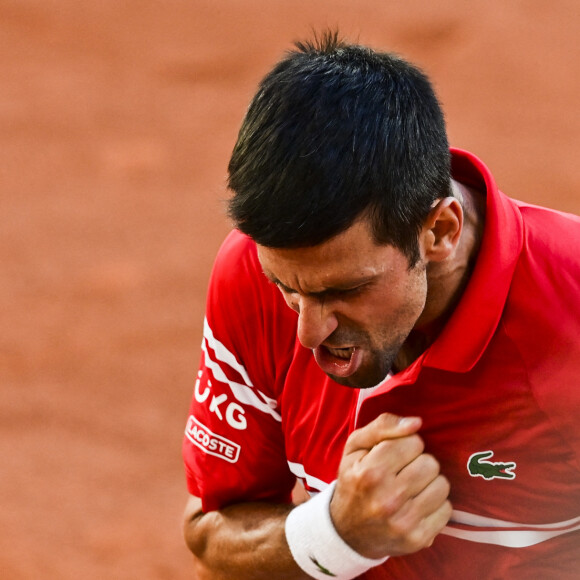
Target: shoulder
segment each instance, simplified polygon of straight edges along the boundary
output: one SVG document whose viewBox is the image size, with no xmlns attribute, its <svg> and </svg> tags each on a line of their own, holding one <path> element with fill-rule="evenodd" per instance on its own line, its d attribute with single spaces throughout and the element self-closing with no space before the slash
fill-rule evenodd
<svg viewBox="0 0 580 580">
<path fill-rule="evenodd" d="M 523 220 L 523 245 L 511 283 L 509 295 L 503 317 L 504 324 L 512 338 L 516 341 L 525 360 L 531 377 L 539 377 L 532 370 L 542 370 L 542 375 L 549 366 L 551 376 L 560 376 L 564 370 L 574 370 L 568 377 L 568 382 L 580 369 L 580 343 L 577 339 L 580 335 L 580 254 L 576 248 L 580 237 L 580 219 L 573 215 L 523 203 L 516 202 Z"/>
<path fill-rule="evenodd" d="M 212 282 L 217 281 L 224 281 L 228 282 L 233 280 L 250 282 L 254 281 L 259 283 L 261 278 L 261 268 L 257 256 L 256 244 L 247 236 L 234 229 L 226 238 L 222 244 L 217 254 L 212 272 Z"/>
<path fill-rule="evenodd" d="M 252 310 L 267 308 L 278 301 L 277 290 L 266 278 L 262 271 L 257 255 L 256 245 L 250 238 L 235 229 L 227 237 L 218 251 L 211 274 L 208 295 L 208 308 L 223 311 L 235 312 L 237 317 L 248 315 Z"/>
<path fill-rule="evenodd" d="M 543 253 L 557 261 L 570 261 L 574 264 L 580 264 L 580 257 L 576 248 L 580 235 L 580 217 L 572 214 L 520 202 L 515 202 L 522 216 L 525 234 L 525 241 L 529 249 Z"/>
<path fill-rule="evenodd" d="M 296 317 L 294 312 L 288 308 L 279 291 L 264 275 L 258 259 L 256 245 L 251 239 L 238 231 L 233 231 L 228 236 L 218 252 L 210 280 L 206 308 L 206 330 L 252 373 L 253 380 L 273 388 L 273 379 L 286 362 L 293 351 L 296 334 Z"/>
<path fill-rule="evenodd" d="M 580 254 L 577 247 L 580 239 L 580 217 L 571 214 L 523 203 L 517 202 L 524 226 L 524 250 L 519 264 L 526 270 L 529 277 L 535 280 L 535 285 L 553 295 L 556 300 L 559 295 L 564 301 L 574 297 L 574 302 L 580 305 Z"/>
</svg>

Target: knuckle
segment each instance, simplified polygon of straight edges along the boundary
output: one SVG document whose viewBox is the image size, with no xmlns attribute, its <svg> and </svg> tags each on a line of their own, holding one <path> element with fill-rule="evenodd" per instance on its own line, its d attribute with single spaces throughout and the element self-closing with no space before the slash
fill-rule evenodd
<svg viewBox="0 0 580 580">
<path fill-rule="evenodd" d="M 418 526 L 409 534 L 408 540 L 413 550 L 416 551 L 428 546 L 431 544 L 435 534 L 434 535 L 433 531 L 423 526 Z"/>
<path fill-rule="evenodd" d="M 444 476 L 440 474 L 438 477 L 439 480 L 446 497 L 448 496 L 451 490 L 451 486 L 449 480 Z"/>
<path fill-rule="evenodd" d="M 421 467 L 422 471 L 437 477 L 439 476 L 440 469 L 440 465 L 437 459 L 433 455 L 425 453 L 421 455 L 421 463 L 422 463 Z"/>
<path fill-rule="evenodd" d="M 407 436 L 407 437 L 392 439 L 385 439 L 376 445 L 377 449 L 379 449 L 386 455 L 391 454 L 395 457 L 405 457 L 409 461 L 419 458 L 422 454 L 424 450 L 424 443 L 421 437 L 417 435 Z"/>
<path fill-rule="evenodd" d="M 451 502 L 447 499 L 444 503 L 443 510 L 444 522 L 442 526 L 440 527 L 442 528 L 446 525 L 450 518 L 451 518 L 453 509 Z"/>
<path fill-rule="evenodd" d="M 403 487 L 397 486 L 387 494 L 383 494 L 375 503 L 375 511 L 384 518 L 390 518 L 401 511 L 407 500 L 408 499 L 406 491 Z"/>
<path fill-rule="evenodd" d="M 392 519 L 390 526 L 392 535 L 402 541 L 407 545 L 415 545 L 417 542 L 417 537 L 419 534 L 418 527 L 418 521 L 409 514 Z"/>
<path fill-rule="evenodd" d="M 423 454 L 425 446 L 423 439 L 419 435 L 415 434 L 408 437 L 408 441 L 412 444 L 412 448 L 415 452 L 417 456 Z"/>
<path fill-rule="evenodd" d="M 444 525 L 442 525 L 441 529 L 442 529 L 448 524 L 452 517 L 453 511 L 453 507 L 451 503 L 447 502 L 446 506 L 448 508 L 447 509 L 445 513 Z"/>
<path fill-rule="evenodd" d="M 443 475 L 439 474 L 433 481 L 431 485 L 431 488 L 436 497 L 440 498 L 441 502 L 445 501 L 449 495 L 451 488 L 449 482 Z"/>
<path fill-rule="evenodd" d="M 364 449 L 364 436 L 359 429 L 351 433 L 347 439 L 345 445 L 343 452 L 343 458 L 347 457 L 355 452 L 360 449 Z"/>
<path fill-rule="evenodd" d="M 416 514 L 409 512 L 395 522 L 392 527 L 394 533 L 406 547 L 405 551 L 409 553 L 419 550 L 427 546 L 431 543 L 434 536 L 437 532 L 431 529 L 431 527 L 426 525 L 424 520 L 416 516 Z"/>
<path fill-rule="evenodd" d="M 367 435 L 369 431 L 369 425 L 355 430 L 347 437 L 344 454 L 359 448 L 364 447 L 364 443 L 367 438 Z"/>
<path fill-rule="evenodd" d="M 375 421 L 373 421 L 377 427 L 382 428 L 388 428 L 392 427 L 395 423 L 397 418 L 393 415 L 388 413 L 382 413 L 377 417 Z"/>
<path fill-rule="evenodd" d="M 378 469 L 369 468 L 360 464 L 356 464 L 344 474 L 345 483 L 347 483 L 351 489 L 355 490 L 364 495 L 381 483 L 382 475 Z"/>
<path fill-rule="evenodd" d="M 380 437 L 385 436 L 390 436 L 397 431 L 400 417 L 386 412 L 378 416 L 363 429 L 368 429 Z"/>
</svg>

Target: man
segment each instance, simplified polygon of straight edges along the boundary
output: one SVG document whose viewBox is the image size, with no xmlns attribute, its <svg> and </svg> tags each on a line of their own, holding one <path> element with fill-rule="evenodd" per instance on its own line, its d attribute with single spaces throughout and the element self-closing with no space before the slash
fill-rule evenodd
<svg viewBox="0 0 580 580">
<path fill-rule="evenodd" d="M 230 214 L 236 226 L 220 250 L 210 282 L 201 363 L 183 445 L 190 495 L 184 532 L 200 579 L 321 578 L 577 578 L 580 561 L 580 431 L 575 420 L 580 410 L 580 262 L 576 248 L 580 239 L 580 219 L 515 201 L 499 192 L 488 169 L 472 154 L 449 149 L 440 106 L 425 75 L 399 57 L 345 44 L 330 32 L 312 43 L 299 44 L 264 79 L 246 114 L 229 166 Z M 296 507 L 290 498 L 297 478 L 312 498 Z"/>
</svg>

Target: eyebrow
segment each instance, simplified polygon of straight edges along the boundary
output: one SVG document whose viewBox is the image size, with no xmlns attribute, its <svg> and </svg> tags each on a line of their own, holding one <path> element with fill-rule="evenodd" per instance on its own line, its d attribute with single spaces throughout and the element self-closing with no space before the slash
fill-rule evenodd
<svg viewBox="0 0 580 580">
<path fill-rule="evenodd" d="M 324 290 L 315 292 L 307 292 L 303 294 L 308 296 L 322 298 L 322 297 L 331 295 L 335 293 L 347 292 L 365 284 L 373 280 L 376 276 L 366 276 L 338 286 L 333 287 L 329 287 Z M 278 286 L 285 292 L 290 293 L 296 293 L 296 290 L 287 286 L 274 276 L 264 271 L 265 276 L 269 279 L 269 281 Z"/>
</svg>

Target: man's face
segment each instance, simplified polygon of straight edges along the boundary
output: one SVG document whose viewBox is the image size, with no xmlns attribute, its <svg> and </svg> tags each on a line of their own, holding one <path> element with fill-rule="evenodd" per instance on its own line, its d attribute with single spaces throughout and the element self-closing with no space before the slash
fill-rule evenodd
<svg viewBox="0 0 580 580">
<path fill-rule="evenodd" d="M 409 268 L 408 259 L 401 251 L 389 245 L 377 245 L 373 239 L 367 220 L 361 220 L 339 235 L 317 246 L 291 249 L 275 249 L 258 246 L 258 255 L 265 274 L 280 290 L 288 306 L 298 313 L 298 338 L 303 346 L 312 350 L 320 368 L 335 381 L 351 387 L 368 388 L 381 382 L 389 372 L 402 345 L 423 312 L 427 291 L 426 268 L 421 260 L 414 268 Z"/>
</svg>

